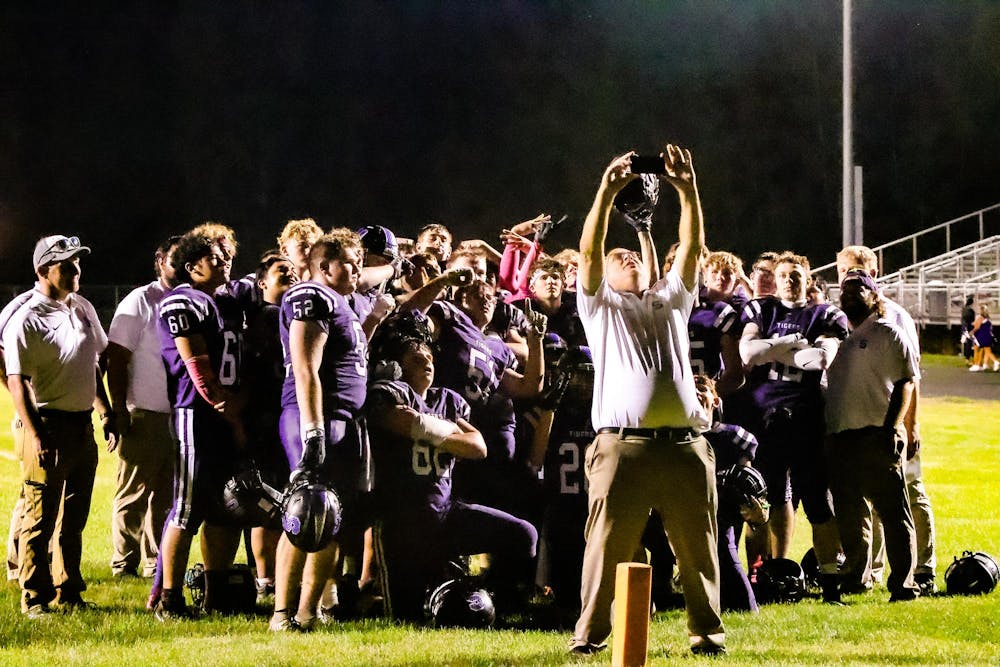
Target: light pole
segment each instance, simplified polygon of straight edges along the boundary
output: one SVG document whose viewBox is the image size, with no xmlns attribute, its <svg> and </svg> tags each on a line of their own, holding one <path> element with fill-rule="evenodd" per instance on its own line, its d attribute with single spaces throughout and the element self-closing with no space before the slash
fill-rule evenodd
<svg viewBox="0 0 1000 667">
<path fill-rule="evenodd" d="M 853 170 L 853 117 L 852 40 L 851 20 L 852 10 L 852 0 L 843 0 L 842 34 L 842 246 L 851 245 L 854 241 L 853 209 L 854 205 Z"/>
</svg>

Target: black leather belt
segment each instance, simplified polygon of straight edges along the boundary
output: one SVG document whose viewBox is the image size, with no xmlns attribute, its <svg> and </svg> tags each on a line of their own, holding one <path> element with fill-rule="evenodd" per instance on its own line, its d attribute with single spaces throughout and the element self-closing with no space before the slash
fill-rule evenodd
<svg viewBox="0 0 1000 667">
<path fill-rule="evenodd" d="M 67 411 L 45 408 L 38 408 L 38 412 L 40 416 L 47 419 L 60 420 L 81 423 L 86 423 L 91 421 L 91 414 L 92 410 L 78 411 Z"/>
<path fill-rule="evenodd" d="M 691 428 L 683 428 L 663 427 L 654 429 L 648 428 L 608 427 L 603 427 L 598 429 L 597 434 L 616 434 L 621 438 L 630 437 L 640 437 L 654 439 L 662 439 L 676 441 L 688 440 L 697 437 L 697 433 Z"/>
</svg>

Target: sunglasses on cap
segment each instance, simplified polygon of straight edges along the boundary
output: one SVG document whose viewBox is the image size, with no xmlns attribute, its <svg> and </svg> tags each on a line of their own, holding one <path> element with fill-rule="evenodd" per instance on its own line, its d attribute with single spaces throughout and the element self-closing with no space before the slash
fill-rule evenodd
<svg viewBox="0 0 1000 667">
<path fill-rule="evenodd" d="M 48 258 L 53 257 L 56 255 L 77 249 L 81 247 L 81 241 L 77 236 L 64 237 L 56 241 L 43 252 L 39 259 L 38 264 L 43 265 L 48 263 Z"/>
</svg>

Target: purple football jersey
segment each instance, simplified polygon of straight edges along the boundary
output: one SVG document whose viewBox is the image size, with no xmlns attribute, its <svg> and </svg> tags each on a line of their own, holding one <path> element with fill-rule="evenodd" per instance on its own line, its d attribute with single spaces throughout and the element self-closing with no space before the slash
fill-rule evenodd
<svg viewBox="0 0 1000 667">
<path fill-rule="evenodd" d="M 365 400 L 367 376 L 367 340 L 357 316 L 342 295 L 327 286 L 311 281 L 297 283 L 286 292 L 282 301 L 279 322 L 281 340 L 284 353 L 285 375 L 281 403 L 283 407 L 296 405 L 295 377 L 292 372 L 289 342 L 289 327 L 293 320 L 316 322 L 328 336 L 324 348 L 319 373 L 323 394 L 323 409 L 325 419 L 349 420 L 359 415 Z"/>
<path fill-rule="evenodd" d="M 842 340 L 848 335 L 848 324 L 846 316 L 836 307 L 830 304 L 822 304 L 800 307 L 789 307 L 773 296 L 751 300 L 744 309 L 741 319 L 744 325 L 752 323 L 758 326 L 760 338 L 774 338 L 790 334 L 800 333 L 813 345 L 821 335 Z M 749 379 L 755 405 L 762 410 L 804 403 L 812 404 L 819 400 L 822 371 L 807 371 L 774 362 L 753 367 Z"/>
<path fill-rule="evenodd" d="M 554 414 L 544 466 L 545 486 L 551 497 L 577 497 L 585 504 L 587 499 L 587 486 L 583 453 L 596 436 L 591 420 L 594 376 L 592 366 L 578 368 Z"/>
<path fill-rule="evenodd" d="M 455 422 L 469 419 L 469 406 L 455 391 L 434 386 L 428 390 L 426 399 L 421 398 L 408 383 L 397 381 L 379 381 L 370 386 L 366 408 L 369 427 L 375 458 L 376 482 L 374 488 L 387 491 L 382 497 L 384 510 L 394 514 L 430 512 L 439 516 L 445 515 L 451 505 L 452 473 L 455 461 L 454 456 L 426 442 L 420 442 L 388 433 L 380 428 L 387 413 L 398 406 L 408 407 L 418 412 Z"/>
<path fill-rule="evenodd" d="M 514 368 L 516 361 L 513 354 L 503 342 L 495 339 L 492 343 L 472 322 L 467 315 L 450 302 L 436 300 L 427 313 L 441 325 L 434 352 L 435 368 L 435 385 L 449 388 L 461 395 L 473 408 L 484 406 L 499 385 L 507 368 Z"/>
<path fill-rule="evenodd" d="M 717 472 L 722 472 L 737 464 L 743 457 L 752 460 L 755 456 L 758 442 L 755 436 L 741 427 L 736 425 L 715 422 L 711 429 L 702 434 L 712 447 L 715 454 Z"/>
<path fill-rule="evenodd" d="M 379 288 L 373 288 L 365 292 L 357 291 L 347 297 L 347 301 L 358 317 L 359 321 L 364 322 L 373 310 L 375 302 L 380 294 Z"/>
<path fill-rule="evenodd" d="M 161 354 L 167 374 L 169 397 L 174 408 L 203 407 L 207 405 L 198 393 L 177 350 L 175 338 L 200 335 L 206 343 L 211 364 L 222 386 L 232 386 L 236 384 L 239 370 L 240 339 L 236 331 L 226 331 L 216 303 L 212 297 L 183 283 L 167 293 L 159 304 L 157 326 L 161 344 Z"/>
<path fill-rule="evenodd" d="M 276 414 L 281 412 L 281 396 L 284 380 L 284 360 L 279 331 L 280 307 L 274 304 L 264 303 L 261 307 L 250 314 L 245 337 L 245 353 L 243 367 L 244 384 L 251 388 L 248 400 L 248 411 Z"/>
<path fill-rule="evenodd" d="M 723 335 L 731 332 L 734 324 L 739 318 L 737 311 L 725 301 L 709 302 L 700 299 L 698 304 L 693 308 L 689 317 L 688 328 L 690 343 L 690 357 L 692 369 L 695 374 L 703 374 L 716 379 L 723 369 L 721 340 Z"/>
</svg>

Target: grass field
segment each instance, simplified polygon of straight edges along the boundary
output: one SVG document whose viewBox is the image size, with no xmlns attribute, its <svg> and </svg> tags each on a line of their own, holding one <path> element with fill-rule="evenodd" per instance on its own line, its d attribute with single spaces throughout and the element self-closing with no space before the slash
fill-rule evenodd
<svg viewBox="0 0 1000 667">
<path fill-rule="evenodd" d="M 276 635 L 266 632 L 266 618 L 207 619 L 164 626 L 142 610 L 148 586 L 138 581 L 122 583 L 112 581 L 107 563 L 110 555 L 109 521 L 115 458 L 104 453 L 99 468 L 91 518 L 85 535 L 84 574 L 90 585 L 87 596 L 99 609 L 29 622 L 19 614 L 17 586 L 0 584 L 0 665 L 308 665 L 553 665 L 574 663 L 565 651 L 569 632 L 513 631 L 435 631 L 375 621 L 323 628 L 310 635 Z M 884 588 L 867 596 L 847 597 L 848 607 L 833 608 L 814 601 L 765 607 L 759 615 L 726 614 L 729 652 L 723 663 L 734 665 L 808 664 L 856 664 L 961 665 L 1000 664 L 1000 593 L 978 598 L 934 597 L 900 605 L 889 605 Z M 966 548 L 1000 554 L 1000 401 L 974 401 L 958 398 L 938 398 L 924 400 L 924 478 L 936 512 L 939 583 L 950 560 Z M 683 612 L 657 613 L 650 632 L 650 663 L 659 665 L 706 660 L 688 654 Z M 19 474 L 7 429 L 0 436 L 0 516 L 6 517 L 17 493 Z M 799 557 L 807 548 L 810 532 L 800 516 L 792 555 Z M 0 423 L 9 423 L 12 412 L 7 394 L 0 392 Z M 607 664 L 611 657 L 606 653 L 579 663 Z"/>
</svg>

